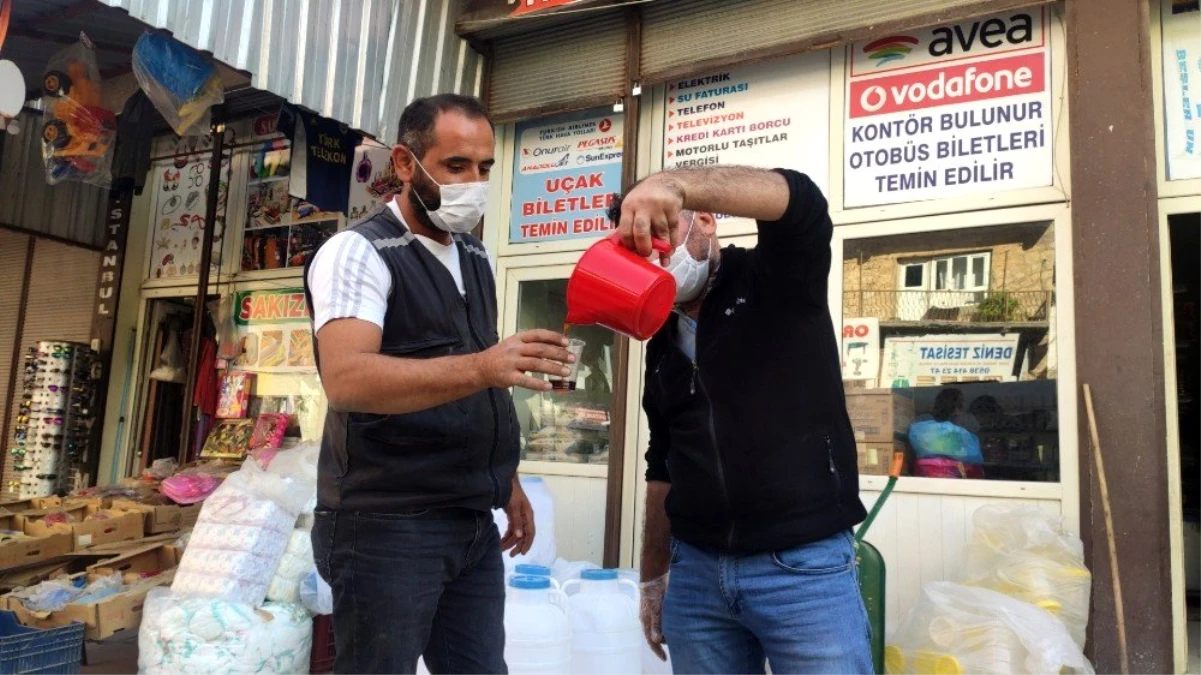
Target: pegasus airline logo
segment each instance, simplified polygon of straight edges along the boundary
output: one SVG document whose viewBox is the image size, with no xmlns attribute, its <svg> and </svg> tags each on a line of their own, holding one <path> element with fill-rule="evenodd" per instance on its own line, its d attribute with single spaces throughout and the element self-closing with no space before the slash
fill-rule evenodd
<svg viewBox="0 0 1201 675">
<path fill-rule="evenodd" d="M 892 35 L 870 42 L 861 49 L 869 58 L 875 60 L 875 67 L 878 68 L 895 61 L 903 60 L 919 42 L 917 38 L 906 35 Z"/>
</svg>

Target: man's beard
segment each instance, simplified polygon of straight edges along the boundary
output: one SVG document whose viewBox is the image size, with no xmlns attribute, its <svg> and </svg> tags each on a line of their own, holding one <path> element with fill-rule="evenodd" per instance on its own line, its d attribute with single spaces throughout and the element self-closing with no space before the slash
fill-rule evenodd
<svg viewBox="0 0 1201 675">
<path fill-rule="evenodd" d="M 431 186 L 424 176 L 419 179 L 415 173 L 409 185 L 408 198 L 409 202 L 412 207 L 418 221 L 427 228 L 433 231 L 442 231 L 433 222 L 427 213 L 431 210 L 437 210 L 440 206 L 441 194 L 436 186 Z"/>
</svg>

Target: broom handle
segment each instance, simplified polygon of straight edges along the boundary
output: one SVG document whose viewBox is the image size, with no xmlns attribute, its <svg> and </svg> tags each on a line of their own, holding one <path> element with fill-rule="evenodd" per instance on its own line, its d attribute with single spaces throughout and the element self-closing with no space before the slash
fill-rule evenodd
<svg viewBox="0 0 1201 675">
<path fill-rule="evenodd" d="M 1129 673 L 1129 660 L 1124 613 L 1124 607 L 1117 556 L 1115 533 L 1104 465 L 1090 386 L 1085 382 L 1083 389 L 1091 439 L 1093 458 L 1097 468 L 1096 475 L 1103 508 L 1112 580 L 1121 665 L 1121 673 L 1125 675 Z"/>
</svg>

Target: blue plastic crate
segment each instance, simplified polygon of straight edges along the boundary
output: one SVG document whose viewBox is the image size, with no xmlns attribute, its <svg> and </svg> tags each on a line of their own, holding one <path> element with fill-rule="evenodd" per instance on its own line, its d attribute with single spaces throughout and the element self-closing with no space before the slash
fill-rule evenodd
<svg viewBox="0 0 1201 675">
<path fill-rule="evenodd" d="M 66 626 L 48 629 L 29 628 L 20 624 L 12 612 L 0 611 L 0 675 L 37 674 L 79 675 L 81 669 L 86 625 L 78 621 Z"/>
</svg>

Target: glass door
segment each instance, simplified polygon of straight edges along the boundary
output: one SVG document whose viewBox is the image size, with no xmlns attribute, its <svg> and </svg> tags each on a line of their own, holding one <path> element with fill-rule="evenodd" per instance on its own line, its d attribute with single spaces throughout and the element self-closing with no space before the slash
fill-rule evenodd
<svg viewBox="0 0 1201 675">
<path fill-rule="evenodd" d="M 568 335 L 585 343 L 580 360 L 578 379 L 574 390 L 554 390 L 545 393 L 516 388 L 513 393 L 521 434 L 521 475 L 541 478 L 554 500 L 557 555 L 569 561 L 585 560 L 598 564 L 616 564 L 620 552 L 622 486 L 625 463 L 626 363 L 624 339 L 600 326 L 571 326 Z M 537 328 L 563 331 L 566 314 L 566 282 L 578 253 L 502 259 L 498 275 L 502 296 L 502 336 Z"/>
</svg>

